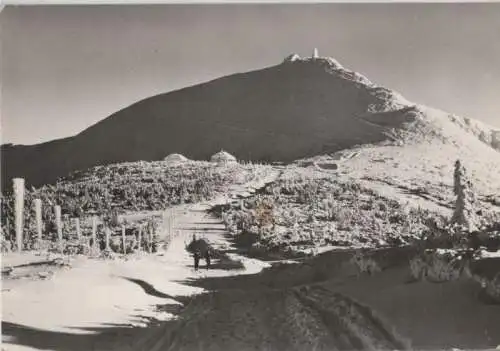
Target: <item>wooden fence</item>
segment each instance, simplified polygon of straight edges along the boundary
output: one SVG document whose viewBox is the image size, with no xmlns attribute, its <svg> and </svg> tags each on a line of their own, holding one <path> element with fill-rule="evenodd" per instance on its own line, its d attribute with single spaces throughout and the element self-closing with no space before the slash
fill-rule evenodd
<svg viewBox="0 0 500 351">
<path fill-rule="evenodd" d="M 25 209 L 24 199 L 25 195 L 25 179 L 16 177 L 13 181 L 14 209 L 14 225 L 16 249 L 20 253 L 24 247 L 24 211 L 29 209 Z M 92 215 L 90 219 L 91 223 L 91 230 L 89 234 L 82 231 L 81 218 L 68 218 L 69 223 L 73 223 L 77 240 L 84 238 L 90 238 L 94 250 L 98 247 L 98 237 L 97 233 L 99 220 L 102 222 L 97 215 Z M 146 239 L 146 252 L 153 252 L 153 242 L 155 234 L 150 226 L 146 233 L 146 226 L 142 223 L 137 226 L 137 250 L 142 252 L 143 248 L 142 242 Z M 35 215 L 35 233 L 37 241 L 41 242 L 43 237 L 43 231 L 44 225 L 42 217 L 42 210 L 43 204 L 41 199 L 34 199 L 33 204 Z M 64 229 L 61 207 L 60 205 L 54 205 L 53 209 L 55 217 L 55 222 L 56 234 L 52 241 L 62 245 L 64 241 L 63 233 Z M 163 219 L 163 225 L 161 229 L 165 229 L 164 235 L 169 241 L 174 234 L 174 220 L 175 212 L 171 209 L 164 212 Z M 104 244 L 105 250 L 111 250 L 111 242 L 112 232 L 110 227 L 105 225 L 104 228 Z M 127 254 L 127 246 L 126 225 L 121 223 L 121 253 Z"/>
</svg>

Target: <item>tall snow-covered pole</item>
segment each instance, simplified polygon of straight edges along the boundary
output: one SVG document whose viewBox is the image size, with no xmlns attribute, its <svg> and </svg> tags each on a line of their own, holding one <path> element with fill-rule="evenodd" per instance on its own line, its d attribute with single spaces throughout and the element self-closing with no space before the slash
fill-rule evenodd
<svg viewBox="0 0 500 351">
<path fill-rule="evenodd" d="M 59 244 L 62 244 L 63 237 L 62 230 L 61 212 L 61 208 L 59 205 L 55 205 L 54 207 L 55 217 L 56 226 L 57 236 L 57 240 Z"/>
<path fill-rule="evenodd" d="M 36 226 L 37 238 L 39 241 L 42 240 L 42 228 L 43 224 L 42 217 L 42 203 L 41 199 L 34 199 L 34 204 L 35 216 Z"/>
<path fill-rule="evenodd" d="M 13 185 L 15 213 L 15 227 L 16 237 L 17 251 L 21 253 L 23 245 L 24 213 L 24 203 L 25 181 L 23 178 L 13 178 Z"/>
<path fill-rule="evenodd" d="M 96 216 L 93 216 L 92 219 L 92 245 L 94 249 L 97 248 L 97 220 Z"/>
</svg>

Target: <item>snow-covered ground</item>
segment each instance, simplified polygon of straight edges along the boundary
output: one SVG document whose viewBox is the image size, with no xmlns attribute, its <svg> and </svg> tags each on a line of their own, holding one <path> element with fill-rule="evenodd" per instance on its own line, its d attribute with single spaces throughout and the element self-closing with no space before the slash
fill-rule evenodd
<svg viewBox="0 0 500 351">
<path fill-rule="evenodd" d="M 205 203 L 175 207 L 175 235 L 167 250 L 154 255 L 135 255 L 114 260 L 96 260 L 80 257 L 70 260 L 71 267 L 47 268 L 55 273 L 45 278 L 3 279 L 2 288 L 3 350 L 186 350 L 255 349 L 304 350 L 313 347 L 318 350 L 359 348 L 370 349 L 407 349 L 409 338 L 415 348 L 493 348 L 500 344 L 500 333 L 495 332 L 500 324 L 500 312 L 497 305 L 487 305 L 477 297 L 477 287 L 467 282 L 425 283 L 408 283 L 407 267 L 388 269 L 372 276 L 359 275 L 348 262 L 349 250 L 329 252 L 298 264 L 284 263 L 269 270 L 270 263 L 244 257 L 233 248 L 222 223 L 208 215 L 206 210 L 216 204 L 222 204 L 252 193 L 281 174 L 281 170 L 270 168 L 252 179 L 246 179 L 227 189 L 226 195 Z M 212 269 L 194 272 L 192 259 L 184 248 L 193 234 L 205 238 L 221 250 L 228 250 L 229 262 L 215 262 Z M 376 148 L 361 151 L 344 162 L 340 171 L 361 178 L 368 172 L 367 183 L 375 184 L 374 177 L 384 177 L 391 167 L 385 162 L 372 162 L 375 166 L 365 173 L 357 162 L 367 155 L 375 158 Z M 3 255 L 3 267 L 43 261 L 48 257 L 29 254 Z M 324 170 L 291 167 L 290 177 L 313 172 L 324 175 Z M 419 176 L 409 168 L 397 180 L 407 182 L 410 176 Z M 387 149 L 382 152 L 387 157 L 392 154 Z M 175 321 L 182 306 L 181 319 Z M 398 154 L 402 160 L 410 154 Z M 400 189 L 389 184 L 390 189 Z M 400 151 L 394 146 L 395 155 Z"/>
<path fill-rule="evenodd" d="M 113 260 L 101 260 L 79 257 L 68 259 L 70 267 L 55 269 L 47 267 L 51 272 L 49 279 L 34 279 L 29 277 L 22 279 L 5 279 L 2 283 L 2 319 L 4 323 L 3 343 L 6 350 L 25 350 L 30 345 L 37 349 L 51 349 L 55 350 L 71 348 L 71 345 L 47 345 L 42 332 L 34 340 L 26 341 L 26 329 L 46 331 L 49 339 L 58 339 L 57 333 L 90 334 L 111 324 L 131 326 L 144 324 L 150 317 L 159 320 L 171 319 L 173 315 L 155 308 L 160 305 L 177 302 L 168 297 L 187 296 L 202 292 L 203 289 L 186 285 L 181 282 L 202 277 L 215 277 L 236 274 L 247 274 L 256 273 L 269 264 L 256 260 L 234 257 L 243 263 L 245 269 L 236 271 L 215 268 L 205 271 L 194 272 L 192 259 L 185 249 L 185 244 L 190 240 L 193 233 L 206 238 L 216 245 L 228 245 L 223 226 L 204 212 L 211 206 L 210 202 L 193 205 L 183 205 L 175 208 L 175 224 L 174 231 L 178 233 L 174 238 L 166 251 L 153 255 L 139 254 Z M 11 253 L 2 256 L 2 267 L 13 267 L 40 262 L 47 261 L 47 255 L 38 255 L 34 253 Z M 267 171 L 245 184 L 239 184 L 228 190 L 228 194 L 235 195 L 251 191 L 278 176 L 276 171 Z M 220 203 L 230 201 L 230 197 L 222 196 L 211 202 Z M 62 337 L 60 341 L 70 343 L 74 339 Z M 117 349 L 124 346 L 117 340 Z"/>
</svg>

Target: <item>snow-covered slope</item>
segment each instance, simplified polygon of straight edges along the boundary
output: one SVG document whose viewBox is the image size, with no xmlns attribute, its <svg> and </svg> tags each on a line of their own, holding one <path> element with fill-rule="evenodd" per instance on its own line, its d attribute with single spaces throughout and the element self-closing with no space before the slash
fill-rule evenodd
<svg viewBox="0 0 500 351">
<path fill-rule="evenodd" d="M 28 184 L 38 185 L 53 182 L 73 171 L 106 164 L 140 160 L 158 160 L 171 153 L 180 153 L 191 159 L 206 159 L 223 148 L 240 160 L 289 162 L 300 158 L 336 152 L 360 145 L 380 144 L 393 145 L 439 144 L 481 153 L 480 157 L 498 158 L 498 152 L 492 155 L 493 147 L 499 146 L 499 132 L 469 119 L 464 119 L 424 107 L 411 102 L 395 91 L 379 86 L 361 74 L 345 67 L 331 57 L 301 58 L 293 54 L 280 64 L 251 72 L 236 74 L 191 87 L 147 98 L 119 111 L 74 137 L 31 146 L 2 145 L 2 185 L 8 185 L 13 177 L 25 177 Z M 492 151 L 483 151 L 489 144 Z"/>
</svg>

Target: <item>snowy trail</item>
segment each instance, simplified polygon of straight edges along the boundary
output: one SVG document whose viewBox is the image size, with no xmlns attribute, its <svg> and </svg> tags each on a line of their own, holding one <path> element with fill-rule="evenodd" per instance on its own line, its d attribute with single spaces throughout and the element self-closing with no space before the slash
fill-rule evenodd
<svg viewBox="0 0 500 351">
<path fill-rule="evenodd" d="M 132 257 L 126 260 L 102 261 L 83 259 L 74 262 L 72 269 L 58 272 L 53 279 L 12 284 L 10 292 L 3 294 L 4 315 L 3 350 L 142 350 L 146 351 L 167 350 L 252 350 L 259 349 L 282 350 L 381 349 L 405 349 L 407 344 L 391 332 L 371 311 L 346 297 L 318 286 L 277 289 L 265 288 L 247 289 L 247 284 L 220 291 L 207 291 L 189 282 L 229 277 L 257 273 L 270 264 L 231 253 L 231 258 L 242 262 L 244 269 L 229 269 L 215 260 L 211 269 L 205 271 L 203 260 L 199 272 L 192 270 L 193 260 L 184 247 L 194 233 L 205 238 L 213 245 L 223 250 L 230 247 L 222 222 L 208 215 L 206 210 L 215 204 L 221 204 L 240 196 L 246 196 L 278 176 L 278 172 L 231 187 L 224 196 L 206 203 L 175 207 L 174 237 L 165 251 L 158 254 Z M 138 327 L 150 320 L 162 321 L 158 326 Z M 181 311 L 182 319 L 172 318 Z M 169 230 L 165 222 L 165 234 Z"/>
<path fill-rule="evenodd" d="M 244 270 L 211 269 L 194 272 L 192 259 L 185 249 L 185 243 L 190 240 L 193 232 L 200 233 L 216 246 L 227 245 L 224 228 L 218 220 L 209 217 L 205 211 L 214 204 L 226 202 L 239 195 L 244 195 L 277 178 L 279 172 L 271 171 L 244 184 L 237 184 L 228 189 L 227 195 L 208 202 L 191 205 L 182 205 L 175 208 L 175 230 L 179 234 L 171 241 L 167 250 L 156 255 L 137 255 L 115 260 L 91 260 L 84 257 L 73 258 L 70 269 L 58 270 L 51 279 L 41 280 L 24 279 L 2 281 L 2 347 L 6 350 L 73 350 L 77 343 L 81 350 L 120 348 L 120 339 L 117 345 L 110 345 L 105 335 L 110 325 L 125 327 L 143 325 L 148 319 L 167 320 L 172 318 L 172 313 L 156 310 L 159 305 L 176 302 L 168 297 L 192 295 L 204 290 L 181 283 L 185 281 L 209 276 L 214 277 L 257 272 L 267 265 L 255 260 L 246 260 Z M 44 261 L 44 257 L 28 254 L 14 255 L 2 258 L 4 262 L 16 265 L 25 262 Z M 105 341 L 105 347 L 99 348 L 95 341 Z M 98 334 L 102 336 L 89 337 Z"/>
<path fill-rule="evenodd" d="M 286 289 L 260 288 L 250 288 L 246 283 L 239 286 L 197 295 L 188 301 L 183 310 L 181 319 L 173 323 L 166 323 L 155 328 L 151 328 L 135 339 L 129 350 L 154 351 L 177 350 L 181 351 L 256 350 L 336 350 L 359 349 L 369 350 L 384 349 L 409 349 L 408 341 L 399 336 L 369 308 L 358 303 L 343 295 L 329 290 L 319 285 L 295 287 Z M 182 232 L 171 244 L 166 260 L 184 267 L 192 265 L 191 259 L 184 249 L 184 239 L 191 237 L 193 228 L 202 230 L 202 236 L 216 246 L 223 247 L 227 242 L 222 224 L 205 214 L 206 205 L 199 204 L 188 209 L 180 219 L 178 227 Z M 233 254 L 246 265 L 244 270 L 235 272 L 216 270 L 202 271 L 190 279 L 214 278 L 256 273 L 269 263 L 253 260 Z M 201 228 L 194 224 L 203 224 Z"/>
<path fill-rule="evenodd" d="M 130 350 L 158 351 L 163 350 L 195 351 L 238 350 L 355 350 L 409 349 L 407 342 L 393 333 L 389 327 L 368 308 L 358 304 L 343 295 L 334 293 L 319 286 L 289 289 L 246 290 L 228 290 L 199 296 L 191 302 L 182 314 L 182 319 L 175 325 L 169 324 L 159 327 L 133 344 Z"/>
</svg>

